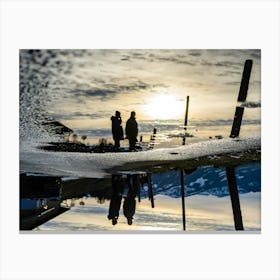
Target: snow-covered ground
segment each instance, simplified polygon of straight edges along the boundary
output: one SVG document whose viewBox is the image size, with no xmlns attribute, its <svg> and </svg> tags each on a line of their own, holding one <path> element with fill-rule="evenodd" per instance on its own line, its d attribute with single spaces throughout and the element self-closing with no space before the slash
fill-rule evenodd
<svg viewBox="0 0 280 280">
<path fill-rule="evenodd" d="M 21 146 L 20 155 L 20 168 L 21 172 L 34 172 L 52 175 L 67 176 L 75 176 L 96 178 L 105 177 L 107 170 L 116 166 L 138 162 L 170 161 L 170 163 L 181 160 L 199 158 L 197 157 L 210 156 L 225 153 L 237 153 L 251 149 L 260 149 L 261 143 L 260 137 L 254 137 L 250 138 L 244 138 L 237 140 L 229 138 L 228 139 L 210 140 L 173 148 L 163 148 L 140 152 L 130 153 L 115 153 L 95 154 L 81 153 L 51 152 L 42 151 L 34 149 L 30 149 L 30 146 L 27 147 Z"/>
</svg>

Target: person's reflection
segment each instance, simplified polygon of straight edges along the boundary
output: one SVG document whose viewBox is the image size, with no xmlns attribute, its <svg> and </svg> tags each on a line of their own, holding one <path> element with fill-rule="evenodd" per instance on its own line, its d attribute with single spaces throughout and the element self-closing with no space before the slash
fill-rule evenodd
<svg viewBox="0 0 280 280">
<path fill-rule="evenodd" d="M 128 191 L 127 195 L 124 199 L 123 207 L 123 211 L 124 215 L 127 219 L 127 221 L 128 225 L 132 225 L 133 217 L 135 213 L 136 205 L 136 197 L 139 186 L 139 176 L 137 175 L 132 175 L 132 185 L 131 182 L 131 175 L 128 175 L 127 178 L 128 187 Z"/>
<path fill-rule="evenodd" d="M 127 193 L 124 197 L 123 208 L 123 213 L 127 220 L 128 225 L 132 225 L 133 217 L 135 213 L 136 207 L 136 197 L 140 187 L 140 182 L 138 173 L 133 175 L 127 175 L 127 189 L 128 187 Z M 121 179 L 123 175 L 112 175 L 112 194 L 109 206 L 109 210 L 108 219 L 111 220 L 113 225 L 116 225 L 118 220 L 121 203 L 124 190 L 124 183 Z"/>
<path fill-rule="evenodd" d="M 110 201 L 108 218 L 110 220 L 112 220 L 112 225 L 116 225 L 118 220 L 120 207 L 122 198 L 122 194 L 123 188 L 121 182 L 120 184 L 121 179 L 121 175 L 112 175 L 112 196 Z"/>
</svg>

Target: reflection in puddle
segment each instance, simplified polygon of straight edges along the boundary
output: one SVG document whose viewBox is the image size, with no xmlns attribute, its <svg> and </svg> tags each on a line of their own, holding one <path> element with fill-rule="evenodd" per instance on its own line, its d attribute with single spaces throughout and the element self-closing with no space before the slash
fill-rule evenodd
<svg viewBox="0 0 280 280">
<path fill-rule="evenodd" d="M 117 225 L 114 226 L 107 218 L 110 201 L 106 200 L 102 205 L 94 198 L 88 198 L 84 199 L 85 205 L 82 206 L 78 203 L 67 212 L 40 226 L 37 230 L 51 230 L 64 232 L 67 231 L 116 231 L 139 230 L 143 231 L 147 230 L 164 231 L 174 230 L 178 231 L 182 231 L 182 220 L 181 199 L 168 197 L 163 195 L 155 195 L 155 208 L 151 208 L 149 199 L 143 199 L 140 203 L 136 200 L 136 211 L 133 224 L 129 226 L 121 208 Z M 218 231 L 223 230 L 228 231 L 235 231 L 234 227 L 231 204 L 230 203 L 230 196 L 220 197 L 201 195 L 195 195 L 186 198 L 186 231 Z M 256 193 L 249 193 L 240 195 L 244 228 L 248 231 L 260 231 L 260 192 Z M 69 199 L 68 203 L 72 202 Z"/>
<path fill-rule="evenodd" d="M 235 198 L 229 191 L 228 178 L 228 168 L 215 168 L 206 166 L 184 173 L 184 192 L 180 185 L 182 173 L 178 170 L 163 173 L 153 174 L 142 172 L 125 172 L 114 175 L 110 178 L 101 179 L 57 178 L 45 178 L 37 176 L 31 180 L 31 176 L 21 176 L 21 202 L 27 201 L 27 195 L 33 193 L 32 201 L 39 201 L 42 209 L 32 209 L 32 219 L 41 222 L 34 225 L 30 228 L 22 226 L 30 221 L 30 216 L 26 218 L 21 215 L 21 229 L 30 229 L 61 232 L 74 231 L 148 231 L 153 230 L 160 231 L 183 231 L 184 219 L 181 194 L 184 193 L 185 210 L 185 217 L 186 231 L 235 231 L 236 227 L 236 216 L 232 214 L 236 209 Z M 241 223 L 246 231 L 261 231 L 260 214 L 261 189 L 260 184 L 260 163 L 252 163 L 234 168 L 236 183 L 238 187 L 237 199 L 240 204 L 239 210 L 242 214 Z M 46 216 L 53 207 L 57 213 L 45 220 L 41 218 Z M 50 189 L 55 197 L 44 197 L 44 192 L 49 193 Z M 53 188 L 52 184 L 53 180 L 58 180 L 57 189 Z M 21 214 L 27 212 L 21 204 Z"/>
</svg>

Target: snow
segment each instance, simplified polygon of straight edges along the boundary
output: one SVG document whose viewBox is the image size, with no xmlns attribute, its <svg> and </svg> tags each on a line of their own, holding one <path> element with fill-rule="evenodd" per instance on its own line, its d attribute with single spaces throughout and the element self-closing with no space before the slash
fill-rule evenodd
<svg viewBox="0 0 280 280">
<path fill-rule="evenodd" d="M 168 161 L 171 163 L 174 161 L 192 159 L 205 156 L 216 155 L 225 153 L 240 152 L 250 149 L 259 149 L 261 145 L 261 139 L 258 137 L 250 137 L 252 138 L 232 139 L 228 139 L 210 140 L 173 148 L 163 148 L 140 152 L 106 153 L 102 154 L 94 153 L 80 153 L 52 152 L 42 151 L 38 149 L 21 149 L 20 156 L 20 172 L 27 172 L 41 173 L 49 175 L 72 176 L 98 178 L 108 175 L 107 170 L 116 166 L 120 166 L 136 162 L 150 162 L 151 164 L 155 161 Z"/>
<path fill-rule="evenodd" d="M 199 184 L 201 188 L 203 186 L 204 186 L 206 181 L 208 181 L 208 179 L 200 178 L 199 178 L 195 181 L 190 183 L 189 185 L 192 186 L 195 184 Z"/>
</svg>

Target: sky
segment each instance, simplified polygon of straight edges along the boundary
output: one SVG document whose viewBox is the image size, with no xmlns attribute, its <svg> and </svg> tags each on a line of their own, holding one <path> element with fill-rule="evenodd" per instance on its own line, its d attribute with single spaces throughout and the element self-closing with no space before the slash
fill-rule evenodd
<svg viewBox="0 0 280 280">
<path fill-rule="evenodd" d="M 123 213 L 122 204 L 119 214 L 118 224 L 114 226 L 107 218 L 109 206 L 109 201 L 107 200 L 102 204 L 98 203 L 95 198 L 87 198 L 83 199 L 85 205 L 82 206 L 78 203 L 82 200 L 76 200 L 75 205 L 70 210 L 38 227 L 36 230 L 64 232 L 71 231 L 77 232 L 94 231 L 142 231 L 146 232 L 151 230 L 162 231 L 182 231 L 182 213 L 181 198 L 173 198 L 163 195 L 157 195 L 155 198 L 155 208 L 151 208 L 151 202 L 147 199 L 142 199 L 140 203 L 137 201 L 133 224 L 129 226 Z M 230 198 L 229 196 L 220 198 L 210 195 L 195 195 L 186 198 L 186 231 L 212 232 L 219 231 L 234 231 L 234 224 Z M 244 229 L 248 231 L 259 231 L 261 227 L 260 218 L 260 193 L 249 193 L 240 195 L 240 199 L 242 210 Z M 66 201 L 70 205 L 71 201 Z"/>
<path fill-rule="evenodd" d="M 152 130 L 152 126 L 160 126 L 162 130 L 174 128 L 179 129 L 178 125 L 183 125 L 186 105 L 186 96 L 190 96 L 189 111 L 189 125 L 231 125 L 237 101 L 238 95 L 245 59 L 253 59 L 253 64 L 247 100 L 254 108 L 246 108 L 243 121 L 255 125 L 260 125 L 261 81 L 260 76 L 261 50 L 218 50 L 144 49 L 125 49 L 115 50 L 106 49 L 102 50 L 40 50 L 36 52 L 25 50 L 20 51 L 21 82 L 22 86 L 21 95 L 21 118 L 27 116 L 31 107 L 31 111 L 37 110 L 75 130 L 84 133 L 106 134 L 110 132 L 111 125 L 110 118 L 117 109 L 122 114 L 123 124 L 128 119 L 131 111 L 135 111 L 137 120 L 140 128 L 145 133 Z M 26 84 L 31 85 L 31 90 L 26 91 Z"/>
</svg>

